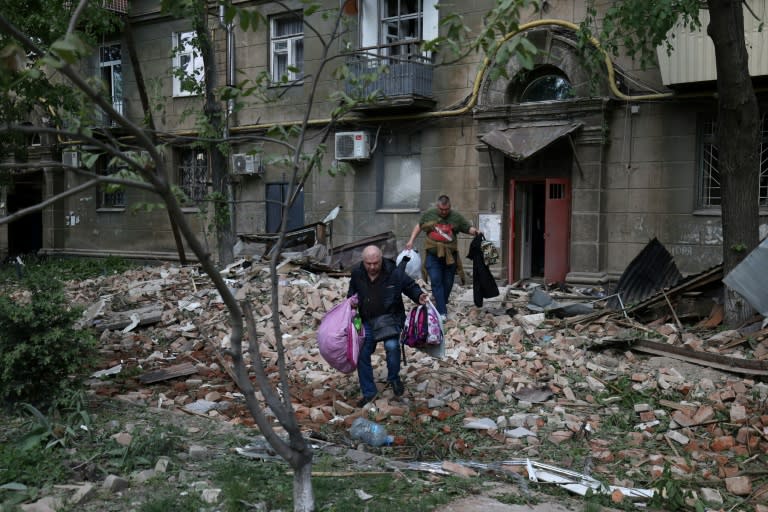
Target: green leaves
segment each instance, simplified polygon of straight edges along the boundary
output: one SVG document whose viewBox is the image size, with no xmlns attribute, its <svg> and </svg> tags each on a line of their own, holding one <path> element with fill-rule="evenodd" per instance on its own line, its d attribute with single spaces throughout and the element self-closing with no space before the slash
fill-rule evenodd
<svg viewBox="0 0 768 512">
<path fill-rule="evenodd" d="M 51 47 L 51 53 L 63 61 L 68 64 L 74 64 L 81 58 L 89 54 L 90 49 L 79 36 L 77 33 L 68 33 L 62 38 L 54 42 Z M 60 63 L 53 62 L 54 67 L 60 67 Z"/>
</svg>

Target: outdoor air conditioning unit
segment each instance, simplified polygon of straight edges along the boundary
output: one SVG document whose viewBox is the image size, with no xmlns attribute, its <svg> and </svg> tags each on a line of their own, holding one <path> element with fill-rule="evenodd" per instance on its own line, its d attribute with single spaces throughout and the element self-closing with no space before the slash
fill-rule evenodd
<svg viewBox="0 0 768 512">
<path fill-rule="evenodd" d="M 241 175 L 261 175 L 263 172 L 260 156 L 244 153 L 236 153 L 232 155 L 232 169 L 234 174 Z"/>
<path fill-rule="evenodd" d="M 74 167 L 80 167 L 80 157 L 79 152 L 75 151 L 62 151 L 62 163 L 69 166 Z"/>
<path fill-rule="evenodd" d="M 364 131 L 355 131 L 351 132 L 339 132 L 335 134 L 335 156 L 336 160 L 365 160 L 370 158 L 370 146 L 368 133 Z"/>
</svg>

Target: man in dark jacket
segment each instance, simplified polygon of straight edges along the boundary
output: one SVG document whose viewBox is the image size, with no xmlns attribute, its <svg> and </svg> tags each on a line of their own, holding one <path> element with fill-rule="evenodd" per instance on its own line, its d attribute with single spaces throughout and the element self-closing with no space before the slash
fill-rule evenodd
<svg viewBox="0 0 768 512">
<path fill-rule="evenodd" d="M 400 348 L 399 337 L 405 322 L 405 309 L 401 294 L 406 295 L 415 302 L 425 305 L 429 296 L 400 268 L 390 259 L 383 259 L 381 250 L 375 246 L 368 246 L 363 250 L 361 263 L 352 272 L 347 297 L 358 294 L 358 308 L 365 330 L 365 338 L 360 350 L 357 369 L 362 394 L 362 398 L 357 404 L 360 408 L 375 398 L 377 389 L 373 376 L 371 357 L 379 340 L 384 342 L 388 372 L 387 380 L 396 396 L 402 396 L 405 388 L 399 376 L 400 366 Z"/>
</svg>

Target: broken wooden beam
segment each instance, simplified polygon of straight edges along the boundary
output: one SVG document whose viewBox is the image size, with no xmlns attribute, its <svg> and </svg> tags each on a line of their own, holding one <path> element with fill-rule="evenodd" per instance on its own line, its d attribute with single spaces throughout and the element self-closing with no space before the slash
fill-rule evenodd
<svg viewBox="0 0 768 512">
<path fill-rule="evenodd" d="M 197 373 L 197 368 L 192 363 L 186 362 L 180 364 L 147 372 L 139 376 L 139 381 L 145 384 L 152 383 Z"/>
<path fill-rule="evenodd" d="M 712 353 L 692 350 L 687 348 L 636 338 L 629 338 L 625 339 L 603 339 L 598 343 L 590 346 L 591 349 L 614 348 L 620 346 L 634 351 L 670 357 L 700 365 L 731 372 L 752 375 L 768 375 L 768 361 L 751 360 L 729 357 Z"/>
</svg>

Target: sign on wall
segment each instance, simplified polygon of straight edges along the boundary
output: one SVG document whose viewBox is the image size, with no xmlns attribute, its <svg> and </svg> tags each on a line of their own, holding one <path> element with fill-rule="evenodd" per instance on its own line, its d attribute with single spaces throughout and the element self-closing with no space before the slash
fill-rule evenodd
<svg viewBox="0 0 768 512">
<path fill-rule="evenodd" d="M 478 220 L 479 224 L 479 228 L 483 233 L 486 240 L 492 241 L 497 248 L 500 248 L 501 244 L 501 214 L 480 214 Z"/>
</svg>

